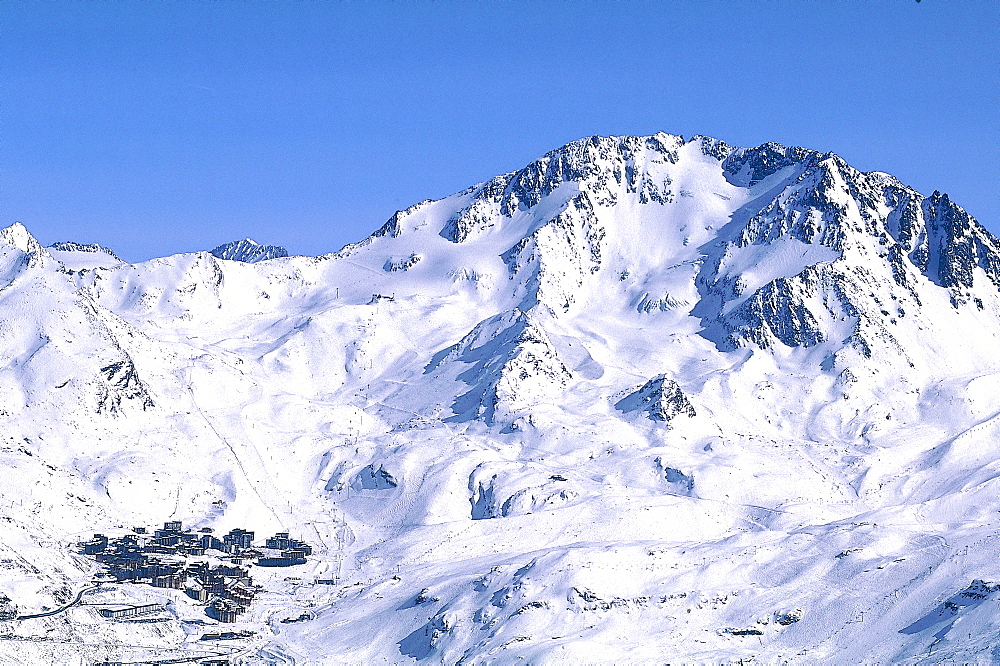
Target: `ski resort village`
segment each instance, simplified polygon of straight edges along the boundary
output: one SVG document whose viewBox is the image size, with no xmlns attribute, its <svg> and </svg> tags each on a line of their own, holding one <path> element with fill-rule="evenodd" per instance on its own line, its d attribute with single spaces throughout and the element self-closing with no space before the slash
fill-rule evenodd
<svg viewBox="0 0 1000 666">
<path fill-rule="evenodd" d="M 203 528 L 197 533 L 181 530 L 181 521 L 170 521 L 148 537 L 145 528 L 136 528 L 133 533 L 111 540 L 103 534 L 95 534 L 93 540 L 82 544 L 82 551 L 106 567 L 109 575 L 117 582 L 145 582 L 160 588 L 183 589 L 192 599 L 208 603 L 208 615 L 222 622 L 234 622 L 250 605 L 256 592 L 248 568 L 251 562 L 260 567 L 286 567 L 303 564 L 313 549 L 304 542 L 289 538 L 288 533 L 279 533 L 268 539 L 262 549 L 253 548 L 254 533 L 236 527 L 220 539 L 212 535 L 211 528 Z M 108 617 L 123 617 L 135 614 L 135 607 L 119 610 L 103 609 L 102 614 Z M 218 563 L 212 564 L 212 555 Z"/>
<path fill-rule="evenodd" d="M 126 625 L 171 623 L 183 625 L 192 638 L 202 643 L 217 643 L 230 646 L 252 639 L 258 633 L 245 627 L 255 625 L 251 620 L 239 630 L 213 629 L 214 625 L 240 622 L 252 605 L 257 594 L 266 592 L 266 586 L 255 584 L 250 571 L 256 567 L 281 568 L 304 565 L 312 552 L 312 546 L 282 531 L 255 545 L 254 532 L 236 528 L 218 538 L 208 526 L 195 531 L 183 529 L 181 521 L 168 521 L 160 529 L 150 530 L 139 526 L 117 538 L 95 533 L 92 539 L 78 544 L 80 554 L 93 558 L 100 568 L 92 583 L 59 608 L 20 613 L 17 604 L 7 596 L 0 598 L 0 622 L 15 624 L 66 613 L 83 614 Z M 195 647 L 193 656 L 155 660 L 148 663 L 182 663 L 192 661 L 208 664 L 230 664 L 227 656 L 234 648 L 205 652 L 213 656 L 203 658 L 203 650 Z M 312 618 L 307 610 L 299 615 L 278 620 L 284 623 L 300 622 Z M 0 640 L 19 641 L 17 631 L 0 634 Z M 311 580 L 310 584 L 335 585 L 337 578 Z M 194 608 L 200 608 L 210 620 L 189 617 Z M 289 576 L 284 581 L 304 585 L 303 578 Z"/>
</svg>

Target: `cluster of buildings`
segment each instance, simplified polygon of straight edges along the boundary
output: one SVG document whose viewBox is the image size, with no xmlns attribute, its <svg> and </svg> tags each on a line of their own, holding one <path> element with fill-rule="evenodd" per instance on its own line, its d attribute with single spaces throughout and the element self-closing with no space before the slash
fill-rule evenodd
<svg viewBox="0 0 1000 666">
<path fill-rule="evenodd" d="M 288 533 L 279 533 L 267 539 L 263 547 L 254 547 L 254 532 L 236 528 L 219 538 L 208 527 L 195 531 L 183 529 L 181 521 L 169 521 L 150 535 L 145 528 L 139 527 L 119 538 L 110 539 L 102 534 L 97 534 L 89 541 L 79 544 L 83 554 L 93 556 L 117 582 L 145 583 L 162 588 L 182 589 L 195 600 L 206 603 L 208 615 L 222 622 L 233 622 L 246 611 L 259 588 L 253 584 L 248 567 L 252 564 L 269 567 L 291 566 L 305 563 L 313 548 L 305 542 L 291 538 Z"/>
<path fill-rule="evenodd" d="M 151 614 L 163 611 L 165 607 L 160 604 L 143 604 L 145 605 L 129 606 L 115 609 L 105 608 L 100 609 L 100 614 L 104 617 L 114 619 L 122 619 Z"/>
</svg>

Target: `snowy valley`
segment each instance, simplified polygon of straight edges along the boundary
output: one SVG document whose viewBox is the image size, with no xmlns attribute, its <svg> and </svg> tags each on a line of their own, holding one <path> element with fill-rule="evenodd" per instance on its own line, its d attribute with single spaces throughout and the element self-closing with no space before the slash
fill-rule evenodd
<svg viewBox="0 0 1000 666">
<path fill-rule="evenodd" d="M 399 212 L 370 237 L 324 256 L 303 257 L 249 240 L 130 265 L 100 246 L 65 242 L 43 248 L 20 223 L 0 231 L 0 414 L 4 479 L 0 494 L 0 660 L 26 664 L 229 660 L 232 664 L 695 662 L 988 662 L 1000 660 L 1000 564 L 1000 463 L 1000 242 L 944 194 L 922 195 L 885 173 L 860 173 L 836 155 L 769 143 L 750 149 L 663 133 L 648 137 L 591 137 L 570 143 L 514 172 Z M 256 591 L 244 612 L 224 623 L 205 615 L 209 599 L 147 584 L 111 582 L 80 546 L 99 533 L 113 539 L 171 521 L 219 535 L 242 526 L 309 544 L 310 556 L 292 566 L 249 566 Z M 109 619 L 100 609 L 157 604 L 156 621 Z"/>
</svg>

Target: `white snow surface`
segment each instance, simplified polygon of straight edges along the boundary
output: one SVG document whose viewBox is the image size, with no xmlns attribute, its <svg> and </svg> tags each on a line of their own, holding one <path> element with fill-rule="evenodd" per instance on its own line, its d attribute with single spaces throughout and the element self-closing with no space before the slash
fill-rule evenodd
<svg viewBox="0 0 1000 666">
<path fill-rule="evenodd" d="M 59 242 L 46 247 L 47 252 L 61 263 L 67 270 L 78 270 L 113 267 L 119 264 L 123 263 L 112 251 L 97 244 L 83 244 L 72 242 Z"/>
<path fill-rule="evenodd" d="M 243 263 L 194 252 L 130 265 L 41 247 L 19 223 L 0 232 L 0 411 L 4 481 L 0 486 L 0 588 L 24 613 L 56 607 L 88 585 L 98 568 L 75 545 L 96 531 L 118 536 L 132 527 L 182 519 L 186 525 L 291 532 L 316 548 L 305 566 L 252 572 L 265 588 L 241 623 L 222 627 L 257 632 L 218 651 L 246 664 L 404 663 L 923 662 L 1000 660 L 1000 564 L 1000 465 L 1000 254 L 997 241 L 944 195 L 923 196 L 883 173 L 859 173 L 836 156 L 771 144 L 744 150 L 710 138 L 590 137 L 559 148 L 521 170 L 400 212 L 370 238 L 328 255 Z M 200 656 L 203 610 L 180 592 L 124 583 L 90 592 L 90 603 L 47 618 L 0 621 L 0 657 L 5 663 L 84 664 Z M 94 603 L 167 603 L 170 622 L 123 625 L 102 619 Z M 396 483 L 361 483 L 381 469 Z"/>
</svg>

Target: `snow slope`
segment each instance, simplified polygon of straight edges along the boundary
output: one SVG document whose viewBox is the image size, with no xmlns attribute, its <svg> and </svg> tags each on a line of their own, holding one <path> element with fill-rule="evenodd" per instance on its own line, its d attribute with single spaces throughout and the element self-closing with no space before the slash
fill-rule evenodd
<svg viewBox="0 0 1000 666">
<path fill-rule="evenodd" d="M 518 171 L 397 213 L 371 237 L 329 255 L 230 261 L 205 252 L 136 263 L 80 263 L 64 251 L 42 248 L 20 224 L 0 232 L 0 409 L 6 482 L 0 489 L 1 592 L 24 609 L 54 608 L 84 586 L 96 569 L 74 546 L 82 538 L 175 519 L 191 525 L 292 532 L 313 544 L 317 555 L 296 569 L 253 573 L 266 586 L 242 624 L 257 636 L 225 649 L 244 663 L 736 661 L 996 661 L 998 478 L 1000 287 L 1000 243 L 944 194 L 921 195 L 885 173 L 860 173 L 835 155 L 770 144 L 744 150 L 707 137 L 649 137 L 589 137 L 555 150 Z M 23 663 L 85 663 L 198 655 L 198 605 L 173 591 L 124 585 L 90 593 L 95 603 L 123 596 L 169 599 L 171 622 L 117 627 L 83 605 L 49 618 L 0 622 L 0 654 Z"/>
<path fill-rule="evenodd" d="M 122 262 L 113 251 L 96 244 L 83 244 L 72 242 L 58 242 L 48 246 L 47 250 L 50 255 L 58 259 L 61 264 L 68 269 L 73 270 L 102 267 L 112 267 Z"/>
</svg>

